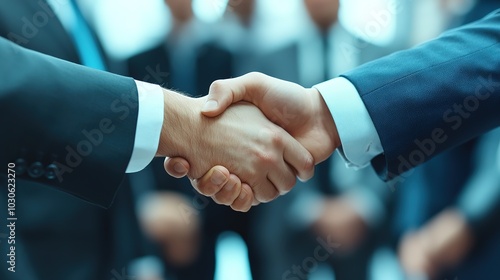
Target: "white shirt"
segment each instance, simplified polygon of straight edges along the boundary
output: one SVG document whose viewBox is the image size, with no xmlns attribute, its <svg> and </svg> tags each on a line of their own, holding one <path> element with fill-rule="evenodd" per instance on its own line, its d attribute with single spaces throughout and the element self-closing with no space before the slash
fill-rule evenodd
<svg viewBox="0 0 500 280">
<path fill-rule="evenodd" d="M 135 81 L 138 91 L 138 115 L 137 122 L 134 145 L 131 157 L 126 170 L 127 173 L 138 172 L 145 168 L 153 159 L 157 151 L 160 139 L 160 135 L 163 123 L 164 115 L 164 102 L 163 91 L 160 86 L 139 81 Z"/>
</svg>

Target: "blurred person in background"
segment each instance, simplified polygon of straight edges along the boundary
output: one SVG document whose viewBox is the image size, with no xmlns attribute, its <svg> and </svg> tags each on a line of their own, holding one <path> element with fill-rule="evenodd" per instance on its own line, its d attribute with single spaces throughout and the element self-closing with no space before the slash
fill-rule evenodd
<svg viewBox="0 0 500 280">
<path fill-rule="evenodd" d="M 201 279 L 213 279 L 215 274 L 215 258 L 216 242 L 220 234 L 225 231 L 233 231 L 239 233 L 249 245 L 249 252 L 253 270 L 257 265 L 251 260 L 259 260 L 252 256 L 254 246 L 250 235 L 252 213 L 238 213 L 225 206 L 215 204 L 195 192 L 187 179 L 180 180 L 165 176 L 162 159 L 156 159 L 145 170 L 130 176 L 134 189 L 141 190 L 138 211 L 142 227 L 147 235 L 153 242 L 150 251 L 154 253 L 161 259 L 168 276 L 180 280 Z M 165 3 L 168 7 L 172 16 L 172 26 L 162 43 L 127 60 L 130 77 L 155 83 L 197 96 L 205 95 L 214 80 L 233 77 L 235 60 L 234 49 L 221 46 L 220 35 L 216 34 L 220 27 L 218 22 L 208 24 L 197 17 L 193 10 L 193 2 L 185 0 L 166 0 Z M 234 7 L 228 7 L 241 24 L 248 24 L 253 10 L 253 0 L 238 1 Z M 229 37 L 233 44 L 244 44 L 243 37 Z M 155 81 L 152 72 L 161 73 Z"/>
<path fill-rule="evenodd" d="M 396 240 L 402 240 L 405 251 L 403 260 L 406 265 L 409 252 L 405 249 L 409 247 L 407 240 L 411 240 L 412 232 L 423 226 L 435 215 L 443 211 L 443 221 L 452 215 L 447 215 L 445 209 L 448 205 L 452 205 L 457 200 L 471 174 L 472 166 L 471 158 L 475 143 L 471 142 L 447 152 L 414 169 L 413 173 L 407 177 L 401 185 L 396 186 L 395 210 L 394 227 L 397 235 Z M 453 227 L 444 228 L 447 230 L 454 230 Z M 469 246 L 468 242 L 464 242 L 463 246 Z M 410 270 L 408 273 L 412 274 L 415 272 Z M 441 230 L 441 233 L 445 235 L 445 231 Z M 417 246 L 422 246 L 422 244 L 413 244 Z M 415 251 L 415 257 L 418 251 Z M 417 275 L 408 275 L 414 277 Z"/>
<path fill-rule="evenodd" d="M 202 96 L 206 94 L 211 83 L 216 80 L 232 76 L 232 57 L 230 53 L 218 45 L 214 38 L 214 26 L 201 20 L 194 16 L 192 5 L 192 1 L 170 0 L 164 0 L 168 6 L 172 17 L 172 26 L 163 43 L 132 57 L 128 61 L 129 75 L 143 80 L 148 79 L 152 82 L 180 90 L 194 96 Z M 155 76 L 150 73 L 157 70 L 161 75 Z"/>
<path fill-rule="evenodd" d="M 235 56 L 234 71 L 234 76 L 239 76 L 254 71 L 268 72 L 266 68 L 272 67 L 273 62 L 284 62 L 289 56 L 287 52 L 282 50 L 295 40 L 298 35 L 301 19 L 298 9 L 298 4 L 302 0 L 293 0 L 284 2 L 280 0 L 237 0 L 235 1 L 230 1 L 229 9 L 231 13 L 226 13 L 220 25 L 218 40 Z M 283 75 L 285 67 L 276 66 L 281 70 L 278 73 Z M 296 80 L 296 75 L 285 74 L 293 80 Z M 292 73 L 296 71 L 296 67 L 290 70 Z M 271 53 L 275 54 L 279 57 L 272 57 Z M 266 61 L 269 57 L 270 61 Z"/>
<path fill-rule="evenodd" d="M 430 184 L 416 186 L 427 190 L 429 196 L 435 198 L 420 200 L 420 203 L 409 203 L 414 207 L 420 212 L 432 213 L 426 221 L 413 230 L 406 233 L 398 249 L 403 268 L 407 275 L 411 277 L 425 277 L 422 279 L 442 279 L 446 277 L 457 277 L 461 279 L 497 279 L 493 272 L 498 271 L 498 261 L 500 257 L 500 229 L 498 225 L 498 219 L 500 215 L 500 131 L 497 129 L 482 137 L 474 151 L 473 173 L 455 193 L 441 192 L 440 188 L 450 186 L 447 182 L 454 178 L 464 176 L 456 169 L 444 174 L 441 180 L 434 180 L 441 183 L 433 188 L 425 188 Z M 430 162 L 429 170 L 433 166 L 438 173 L 443 168 L 437 168 Z M 439 200 L 448 202 L 439 206 Z M 452 161 L 448 161 L 445 165 L 450 166 Z M 418 201 L 418 196 L 412 198 Z"/>
<path fill-rule="evenodd" d="M 127 268 L 130 262 L 141 255 L 142 251 L 137 242 L 142 237 L 138 229 L 138 223 L 131 207 L 134 203 L 131 190 L 127 180 L 124 181 L 110 209 L 103 209 L 87 202 L 36 182 L 18 178 L 19 187 L 15 191 L 21 202 L 17 204 L 16 210 L 20 221 L 16 228 L 17 241 L 21 250 L 18 254 L 17 272 L 13 274 L 5 269 L 1 269 L 2 279 L 21 279 L 25 280 L 62 279 L 109 279 L 122 275 L 127 276 Z M 108 69 L 107 60 L 91 27 L 86 21 L 77 1 L 40 1 L 36 0 L 15 1 L 7 0 L 0 3 L 0 36 L 7 37 L 13 34 L 30 34 L 19 43 L 24 47 L 72 62 L 103 70 Z M 41 154 L 34 164 L 25 171 L 34 179 L 37 175 L 37 168 L 45 168 L 41 162 L 45 155 Z M 6 189 L 2 188 L 1 195 L 6 202 Z M 42 173 L 42 176 L 50 176 L 50 172 Z"/>
</svg>

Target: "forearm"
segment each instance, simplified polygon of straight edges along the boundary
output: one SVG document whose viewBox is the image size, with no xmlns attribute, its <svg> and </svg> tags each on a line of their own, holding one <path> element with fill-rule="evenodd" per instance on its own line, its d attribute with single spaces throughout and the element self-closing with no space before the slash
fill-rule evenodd
<svg viewBox="0 0 500 280">
<path fill-rule="evenodd" d="M 380 137 L 384 153 L 383 164 L 374 165 L 385 179 L 390 179 L 416 165 L 424 162 L 445 149 L 451 148 L 493 128 L 500 125 L 500 115 L 496 114 L 500 101 L 500 58 L 497 54 L 500 50 L 500 11 L 496 14 L 470 25 L 446 33 L 441 37 L 413 49 L 397 53 L 364 65 L 344 75 L 357 89 L 367 109 Z M 429 143 L 427 149 L 422 149 L 422 142 Z"/>
<path fill-rule="evenodd" d="M 0 125 L 6 134 L 0 140 L 0 160 L 2 165 L 6 166 L 8 162 L 24 161 L 26 169 L 18 176 L 50 185 L 103 206 L 109 206 L 125 172 L 133 147 L 137 116 L 137 89 L 132 79 L 90 69 L 27 50 L 0 38 L 0 56 L 2 60 L 0 67 L 0 74 L 4 81 L 0 87 Z M 43 167 L 37 175 L 29 174 L 29 168 L 36 163 L 40 163 Z M 56 168 L 52 173 L 46 172 L 50 164 L 55 164 Z M 98 182 L 93 178 L 101 178 Z"/>
</svg>

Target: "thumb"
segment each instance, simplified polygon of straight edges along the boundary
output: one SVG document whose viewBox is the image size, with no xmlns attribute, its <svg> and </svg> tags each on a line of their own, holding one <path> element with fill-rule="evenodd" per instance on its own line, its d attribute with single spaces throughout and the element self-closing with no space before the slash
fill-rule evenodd
<svg viewBox="0 0 500 280">
<path fill-rule="evenodd" d="M 223 80 L 218 80 L 212 83 L 210 87 L 209 92 L 206 98 L 206 102 L 201 111 L 204 116 L 211 117 L 215 117 L 219 115 L 232 104 L 243 100 L 248 101 L 257 106 L 258 101 L 258 97 L 262 95 L 262 90 L 260 90 L 263 79 L 265 79 L 265 75 L 260 73 L 250 73 L 240 77 Z"/>
</svg>

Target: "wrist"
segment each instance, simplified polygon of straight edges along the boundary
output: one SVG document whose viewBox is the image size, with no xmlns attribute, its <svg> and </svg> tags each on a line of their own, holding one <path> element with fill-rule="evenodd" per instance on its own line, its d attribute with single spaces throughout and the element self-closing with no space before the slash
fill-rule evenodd
<svg viewBox="0 0 500 280">
<path fill-rule="evenodd" d="M 190 148 L 194 146 L 191 142 L 195 139 L 193 131 L 198 131 L 199 118 L 200 119 L 199 113 L 196 109 L 200 102 L 197 102 L 197 100 L 169 90 L 163 89 L 164 99 L 164 118 L 163 125 L 161 130 L 159 146 L 157 151 L 156 156 L 167 157 L 177 156 L 186 157 Z"/>
<path fill-rule="evenodd" d="M 341 144 L 340 137 L 339 137 L 336 125 L 331 113 L 327 105 L 320 92 L 315 88 L 308 88 L 308 93 L 312 96 L 313 102 L 313 112 L 316 112 L 314 117 L 318 118 L 319 122 L 321 126 L 327 133 L 329 137 L 330 141 L 333 145 L 333 149 L 338 148 Z"/>
</svg>

